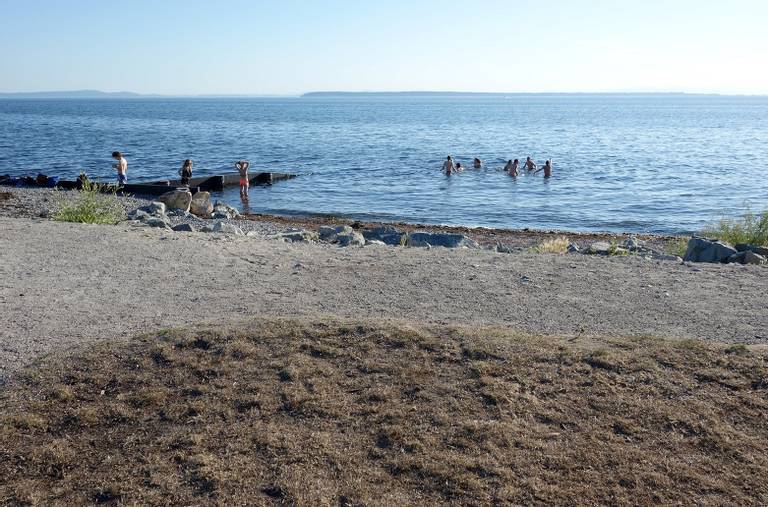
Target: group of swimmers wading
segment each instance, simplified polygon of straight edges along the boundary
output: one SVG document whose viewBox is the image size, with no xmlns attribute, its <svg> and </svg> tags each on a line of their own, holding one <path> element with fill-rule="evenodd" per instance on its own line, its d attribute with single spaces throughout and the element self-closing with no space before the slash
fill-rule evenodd
<svg viewBox="0 0 768 507">
<path fill-rule="evenodd" d="M 241 198 L 248 199 L 249 179 L 248 171 L 250 166 L 250 162 L 246 160 L 240 160 L 234 163 L 234 166 L 240 176 L 239 181 Z M 127 183 L 127 169 L 128 165 L 127 161 L 121 152 L 115 150 L 111 157 L 118 161 L 112 166 L 117 172 L 118 185 L 124 185 Z M 181 179 L 181 186 L 189 187 L 192 176 L 193 161 L 190 159 L 185 159 L 178 173 Z"/>
<path fill-rule="evenodd" d="M 545 179 L 551 177 L 552 173 L 552 163 L 551 159 L 546 161 L 542 167 L 538 167 L 536 163 L 528 156 L 523 166 L 528 173 L 533 174 L 543 171 Z M 461 163 L 455 163 L 452 156 L 449 155 L 443 165 L 442 170 L 447 176 L 455 173 L 462 172 L 464 168 Z M 502 170 L 513 177 L 519 176 L 520 164 L 519 159 L 514 159 L 507 162 Z M 483 169 L 483 162 L 478 158 L 473 158 L 473 168 L 478 169 Z"/>
</svg>

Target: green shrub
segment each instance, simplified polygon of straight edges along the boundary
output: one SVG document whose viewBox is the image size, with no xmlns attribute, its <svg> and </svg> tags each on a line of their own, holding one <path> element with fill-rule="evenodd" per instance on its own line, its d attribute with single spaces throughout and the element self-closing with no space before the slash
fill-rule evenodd
<svg viewBox="0 0 768 507">
<path fill-rule="evenodd" d="M 750 211 L 746 212 L 741 219 L 722 219 L 718 222 L 704 229 L 701 233 L 703 236 L 710 237 L 724 241 L 731 244 L 745 243 L 757 245 L 768 245 L 768 209 L 760 214 L 756 214 Z"/>
<path fill-rule="evenodd" d="M 59 195 L 57 202 L 58 209 L 53 216 L 54 220 L 60 221 L 99 224 L 116 224 L 125 218 L 125 210 L 116 194 L 116 188 L 103 193 L 104 185 L 85 180 L 82 190 L 72 199 Z"/>
</svg>

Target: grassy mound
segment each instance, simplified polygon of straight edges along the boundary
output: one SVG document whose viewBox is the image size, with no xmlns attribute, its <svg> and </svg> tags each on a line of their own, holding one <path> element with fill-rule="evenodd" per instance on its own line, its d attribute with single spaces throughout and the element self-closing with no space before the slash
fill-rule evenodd
<svg viewBox="0 0 768 507">
<path fill-rule="evenodd" d="M 99 503 L 191 505 L 212 504 L 384 505 L 475 504 L 765 504 L 768 500 L 768 370 L 765 350 L 654 340 L 607 340 L 598 347 L 558 338 L 535 338 L 498 330 L 423 329 L 331 323 L 308 324 L 279 320 L 261 322 L 237 331 L 168 331 L 145 336 L 126 344 L 96 347 L 66 359 L 50 359 L 30 370 L 0 392 L 0 505 L 76 505 Z"/>
</svg>

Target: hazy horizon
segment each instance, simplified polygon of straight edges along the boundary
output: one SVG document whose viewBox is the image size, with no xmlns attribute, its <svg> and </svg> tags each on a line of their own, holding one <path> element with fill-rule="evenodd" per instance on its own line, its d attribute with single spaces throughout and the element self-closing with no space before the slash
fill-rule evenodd
<svg viewBox="0 0 768 507">
<path fill-rule="evenodd" d="M 768 19 L 768 1 L 747 0 L 713 4 L 691 0 L 634 2 L 549 0 L 536 3 L 519 0 L 479 0 L 475 2 L 408 1 L 398 0 L 382 4 L 335 0 L 316 3 L 287 0 L 279 3 L 238 0 L 216 3 L 199 0 L 157 2 L 145 0 L 114 4 L 85 0 L 73 4 L 51 0 L 3 0 L 0 41 L 4 50 L 0 62 L 0 92 L 96 89 L 167 95 L 269 95 L 296 96 L 308 91 L 436 91 L 523 93 L 639 93 L 672 92 L 761 95 L 768 94 L 768 68 L 762 63 L 768 51 L 768 39 L 763 34 L 763 20 Z"/>
</svg>

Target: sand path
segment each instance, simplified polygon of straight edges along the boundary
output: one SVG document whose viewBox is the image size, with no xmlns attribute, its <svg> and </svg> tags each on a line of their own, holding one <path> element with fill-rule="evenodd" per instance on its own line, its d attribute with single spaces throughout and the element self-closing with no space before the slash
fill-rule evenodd
<svg viewBox="0 0 768 507">
<path fill-rule="evenodd" d="M 685 265 L 632 258 L 600 258 L 578 255 L 504 254 L 487 251 L 377 247 L 343 249 L 328 245 L 287 244 L 259 238 L 173 233 L 122 226 L 96 226 L 0 217 L 0 378 L 39 356 L 93 340 L 123 337 L 154 328 L 237 321 L 260 315 L 323 316 L 411 320 L 416 322 L 507 325 L 526 331 L 572 335 L 651 335 L 751 343 L 768 342 L 768 307 L 766 300 L 768 269 L 753 266 Z"/>
</svg>

